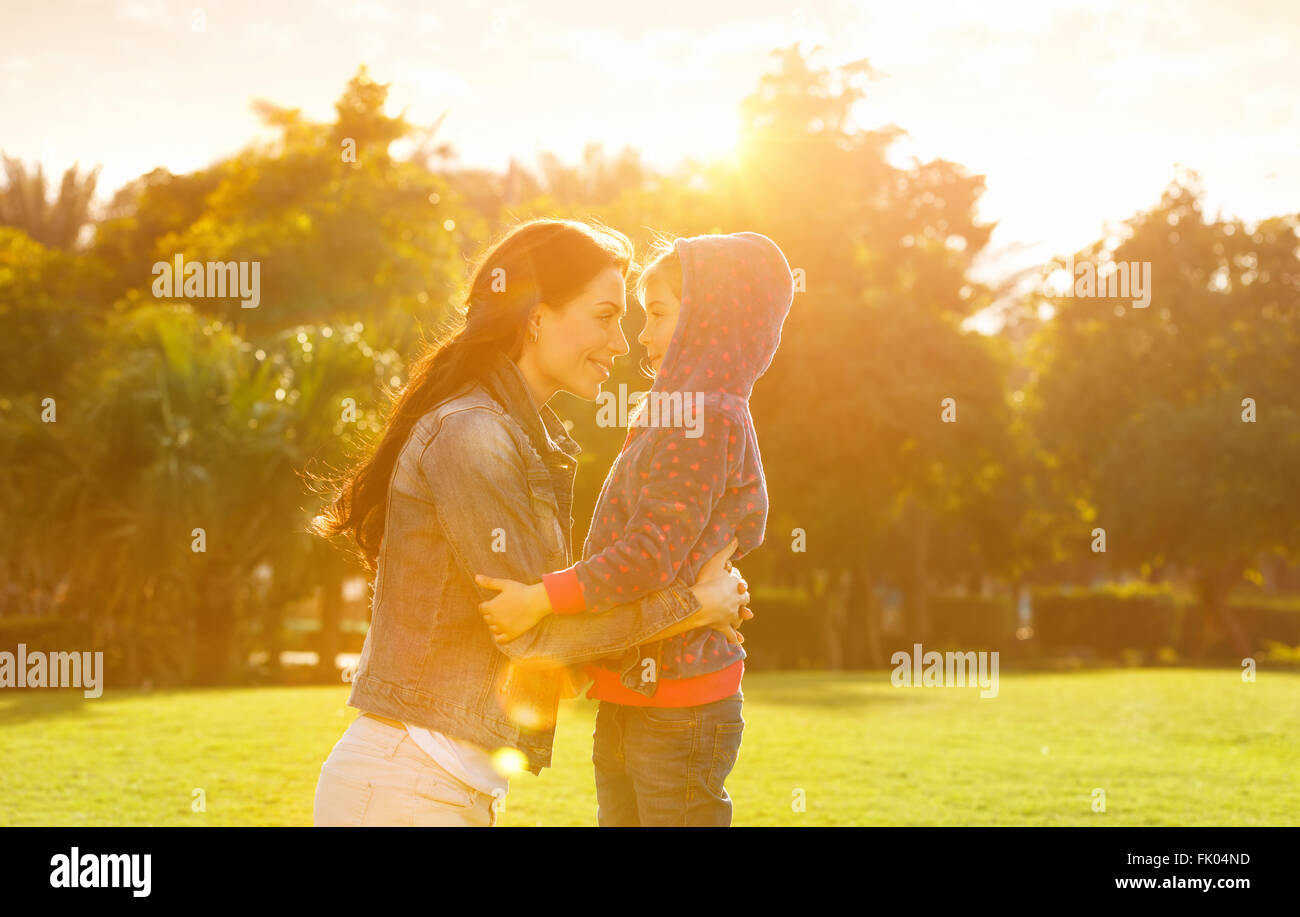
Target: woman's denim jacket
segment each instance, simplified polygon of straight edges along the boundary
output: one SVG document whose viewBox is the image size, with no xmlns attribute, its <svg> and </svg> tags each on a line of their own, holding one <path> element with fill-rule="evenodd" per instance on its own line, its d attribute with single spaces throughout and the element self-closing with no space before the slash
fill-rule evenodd
<svg viewBox="0 0 1300 917">
<path fill-rule="evenodd" d="M 502 354 L 481 380 L 469 384 L 418 419 L 395 465 L 389 485 L 387 512 L 374 583 L 372 618 L 347 704 L 362 710 L 442 732 L 493 749 L 506 745 L 522 751 L 533 774 L 550 764 L 555 718 L 566 666 L 607 657 L 620 657 L 620 669 L 630 672 L 638 667 L 637 646 L 700 608 L 699 600 L 681 583 L 600 615 L 551 615 L 516 639 L 498 648 L 478 610 L 478 604 L 497 594 L 474 583 L 476 573 L 531 583 L 571 564 L 572 490 L 579 449 L 549 407 L 536 408 L 517 365 Z"/>
</svg>

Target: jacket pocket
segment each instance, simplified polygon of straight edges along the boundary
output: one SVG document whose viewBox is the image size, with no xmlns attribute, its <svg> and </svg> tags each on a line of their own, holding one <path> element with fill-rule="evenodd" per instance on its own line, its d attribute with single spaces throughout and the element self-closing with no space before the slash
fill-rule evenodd
<svg viewBox="0 0 1300 917">
<path fill-rule="evenodd" d="M 529 467 L 526 475 L 532 509 L 537 518 L 538 533 L 540 541 L 551 554 L 564 553 L 564 535 L 559 518 L 559 508 L 550 473 L 544 468 Z"/>
</svg>

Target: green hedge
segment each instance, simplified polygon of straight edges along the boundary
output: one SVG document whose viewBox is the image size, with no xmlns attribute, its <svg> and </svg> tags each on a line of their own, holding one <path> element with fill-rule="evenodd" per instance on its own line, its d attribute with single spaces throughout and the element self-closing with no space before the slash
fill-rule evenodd
<svg viewBox="0 0 1300 917">
<path fill-rule="evenodd" d="M 1162 647 L 1179 647 L 1188 610 L 1197 600 L 1192 596 L 1176 593 L 1168 584 L 1152 585 L 1139 582 L 1086 589 L 1069 587 L 1033 590 L 1034 641 L 1048 650 L 1087 649 L 1104 656 L 1117 656 L 1127 649 L 1151 653 Z M 1300 596 L 1246 596 L 1236 595 L 1229 598 L 1230 609 L 1258 651 L 1270 640 L 1289 646 L 1300 646 Z M 1225 638 L 1206 648 L 1208 656 L 1235 656 L 1236 649 Z"/>
<path fill-rule="evenodd" d="M 964 649 L 1005 651 L 1014 645 L 1017 620 L 1014 602 L 1009 598 L 940 594 L 929 598 L 929 610 L 931 627 L 929 643 L 958 646 Z"/>
<path fill-rule="evenodd" d="M 746 669 L 791 669 L 824 667 L 826 663 L 826 622 L 823 609 L 804 590 L 793 588 L 756 587 L 751 589 L 750 607 L 756 616 L 744 624 L 742 631 L 745 637 Z"/>
<path fill-rule="evenodd" d="M 46 615 L 15 615 L 0 618 L 0 650 L 13 652 L 21 642 L 30 650 L 53 651 L 83 651 L 89 649 L 89 622 L 82 619 L 68 618 Z"/>
<path fill-rule="evenodd" d="M 1180 605 L 1172 589 L 1139 584 L 1128 584 L 1087 589 L 1066 587 L 1034 590 L 1032 595 L 1033 609 L 1033 636 L 1036 643 L 1050 650 L 1089 649 L 1103 656 L 1117 656 L 1126 650 L 1137 650 L 1151 654 L 1163 646 L 1177 646 L 1181 616 Z"/>
<path fill-rule="evenodd" d="M 1235 596 L 1229 599 L 1230 610 L 1236 619 L 1250 636 L 1253 647 L 1256 651 L 1264 649 L 1268 640 L 1290 647 L 1300 647 L 1300 596 Z M 1235 658 L 1238 652 L 1226 637 L 1207 647 L 1207 654 L 1217 658 Z"/>
<path fill-rule="evenodd" d="M 746 637 L 747 667 L 757 669 L 790 669 L 824 667 L 827 663 L 827 622 L 825 609 L 803 590 L 758 587 L 752 590 L 751 606 L 756 617 L 744 625 L 743 631 Z M 984 598 L 977 596 L 938 595 L 930 598 L 931 635 L 926 644 L 933 647 L 954 646 L 975 650 L 982 649 L 1008 651 L 1016 648 L 1014 603 L 1009 598 Z M 850 609 L 848 632 L 841 637 L 849 644 L 866 640 L 861 609 Z M 898 640 L 882 633 L 882 649 L 887 655 L 895 649 L 911 650 L 911 643 L 894 645 Z M 850 657 L 853 647 L 847 645 L 843 648 Z"/>
</svg>

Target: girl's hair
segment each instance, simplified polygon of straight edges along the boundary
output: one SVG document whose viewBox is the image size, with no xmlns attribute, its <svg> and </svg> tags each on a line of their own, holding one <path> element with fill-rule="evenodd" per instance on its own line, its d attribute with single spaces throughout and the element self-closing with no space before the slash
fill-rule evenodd
<svg viewBox="0 0 1300 917">
<path fill-rule="evenodd" d="M 464 302 L 456 308 L 457 316 L 441 338 L 426 346 L 411 366 L 408 381 L 396 397 L 377 447 L 332 485 L 334 498 L 313 521 L 311 531 L 323 537 L 351 533 L 368 570 L 374 571 L 385 526 L 389 481 L 398 457 L 418 419 L 455 393 L 465 382 L 482 377 L 496 354 L 503 353 L 514 361 L 521 352 L 530 313 L 541 302 L 558 308 L 571 300 L 601 271 L 614 266 L 626 277 L 634 251 L 627 236 L 596 222 L 540 218 L 515 225 L 490 245 L 473 266 Z"/>
<path fill-rule="evenodd" d="M 683 285 L 681 264 L 675 248 L 675 238 L 665 235 L 659 235 L 655 240 L 648 255 L 650 260 L 640 272 L 635 285 L 635 294 L 638 301 L 645 305 L 646 291 L 651 275 L 660 274 L 668 284 L 678 299 L 682 299 Z M 649 378 L 654 378 L 655 374 L 643 356 L 639 367 L 643 375 Z"/>
<path fill-rule="evenodd" d="M 656 273 L 661 273 L 679 300 L 681 299 L 683 286 L 680 260 L 675 249 L 675 239 L 670 236 L 658 236 L 649 253 L 650 260 L 640 272 L 635 287 L 635 291 L 638 301 L 644 303 L 649 278 Z"/>
</svg>

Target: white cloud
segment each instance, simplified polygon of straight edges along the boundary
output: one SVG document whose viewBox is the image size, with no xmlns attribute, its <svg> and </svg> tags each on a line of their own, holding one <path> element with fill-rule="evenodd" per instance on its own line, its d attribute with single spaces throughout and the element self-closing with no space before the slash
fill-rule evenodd
<svg viewBox="0 0 1300 917">
<path fill-rule="evenodd" d="M 386 24 L 396 20 L 396 14 L 389 8 L 380 3 L 370 2 L 358 2 L 340 9 L 339 14 L 340 18 L 348 22 L 372 24 Z"/>
<path fill-rule="evenodd" d="M 542 33 L 535 38 L 535 45 L 540 48 L 559 51 L 576 61 L 599 69 L 603 78 L 613 75 L 626 79 L 653 81 L 658 84 L 688 84 L 711 78 L 718 72 L 720 62 L 729 57 L 764 54 L 777 47 L 790 43 L 790 36 L 776 19 L 758 22 L 726 25 L 706 30 L 662 28 L 646 30 L 633 39 L 612 28 L 581 26 Z"/>
<path fill-rule="evenodd" d="M 166 25 L 170 18 L 166 4 L 161 0 L 123 0 L 118 5 L 116 11 L 116 20 L 152 25 Z"/>
<path fill-rule="evenodd" d="M 243 32 L 244 39 L 255 46 L 272 48 L 277 51 L 287 51 L 301 44 L 298 34 L 292 27 L 288 26 L 262 22 L 256 22 L 245 25 Z"/>
<path fill-rule="evenodd" d="M 469 94 L 470 86 L 467 80 L 460 74 L 452 70 L 432 65 L 414 64 L 404 60 L 398 60 L 393 68 L 393 88 L 395 92 L 404 87 L 413 86 L 426 93 L 442 98 L 453 97 L 463 97 Z"/>
</svg>

